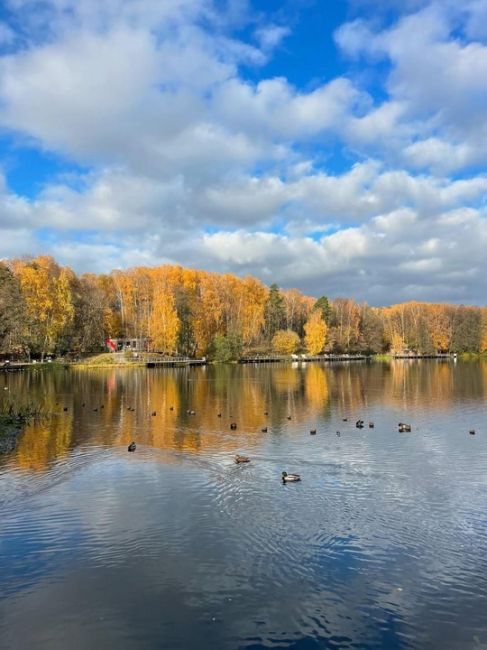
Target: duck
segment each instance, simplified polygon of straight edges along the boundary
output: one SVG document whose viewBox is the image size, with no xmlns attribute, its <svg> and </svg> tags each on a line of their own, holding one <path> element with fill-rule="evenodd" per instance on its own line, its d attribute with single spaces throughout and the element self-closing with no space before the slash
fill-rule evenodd
<svg viewBox="0 0 487 650">
<path fill-rule="evenodd" d="M 470 430 L 469 433 L 471 435 L 475 435 L 476 431 L 475 433 L 475 430 Z"/>
<path fill-rule="evenodd" d="M 337 431 L 336 434 L 337 437 L 340 437 L 341 436 L 341 432 L 339 431 Z"/>
<path fill-rule="evenodd" d="M 268 427 L 263 427 L 261 430 L 262 433 L 266 433 L 268 431 Z"/>
<path fill-rule="evenodd" d="M 217 417 L 221 418 L 222 417 L 222 413 L 221 412 L 217 414 Z"/>
<path fill-rule="evenodd" d="M 360 429 L 364 427 L 364 421 L 362 420 L 357 420 L 356 424 L 356 428 L 358 428 Z"/>
<path fill-rule="evenodd" d="M 264 412 L 264 415 L 267 416 L 268 416 L 268 412 Z"/>
<path fill-rule="evenodd" d="M 287 420 L 291 420 L 292 418 L 289 414 L 287 417 Z"/>
<path fill-rule="evenodd" d="M 64 407 L 63 410 L 65 412 L 69 411 L 68 410 L 68 407 Z"/>
<path fill-rule="evenodd" d="M 374 426 L 374 422 L 369 422 L 369 428 L 374 428 L 375 424 Z"/>
<path fill-rule="evenodd" d="M 312 429 L 311 431 L 310 429 L 310 435 L 316 435 L 317 431 L 316 429 Z"/>
<path fill-rule="evenodd" d="M 232 430 L 236 430 L 237 428 L 237 424 L 234 422 L 233 421 L 230 425 L 230 429 Z"/>
<path fill-rule="evenodd" d="M 342 420 L 343 422 L 347 422 L 348 420 L 348 418 L 343 418 Z"/>
<path fill-rule="evenodd" d="M 174 407 L 172 406 L 168 409 L 171 411 L 175 410 L 174 409 Z"/>
<path fill-rule="evenodd" d="M 156 411 L 153 411 L 151 415 L 153 416 L 153 417 L 157 415 Z"/>
<path fill-rule="evenodd" d="M 296 474 L 288 474 L 287 472 L 283 471 L 281 475 L 283 483 L 290 482 L 296 482 L 301 480 L 300 475 Z"/>
<path fill-rule="evenodd" d="M 136 448 L 136 444 L 133 440 L 129 445 L 128 448 L 128 452 L 135 452 Z"/>
<path fill-rule="evenodd" d="M 236 464 L 245 463 L 246 463 L 250 462 L 250 458 L 247 457 L 242 455 L 237 454 L 234 459 Z"/>
<path fill-rule="evenodd" d="M 399 432 L 411 432 L 411 425 L 403 423 L 399 423 Z"/>
</svg>

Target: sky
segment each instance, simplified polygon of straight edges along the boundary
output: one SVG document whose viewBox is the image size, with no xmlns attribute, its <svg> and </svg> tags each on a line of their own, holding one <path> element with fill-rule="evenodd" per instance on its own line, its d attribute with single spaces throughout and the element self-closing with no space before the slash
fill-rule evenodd
<svg viewBox="0 0 487 650">
<path fill-rule="evenodd" d="M 266 283 L 298 288 L 311 295 L 348 296 L 377 306 L 411 299 L 484 305 L 487 267 L 487 0 L 41 0 L 0 0 L 0 258 L 48 254 L 78 271 L 102 272 L 134 266 L 172 264 L 259 277 Z"/>
</svg>

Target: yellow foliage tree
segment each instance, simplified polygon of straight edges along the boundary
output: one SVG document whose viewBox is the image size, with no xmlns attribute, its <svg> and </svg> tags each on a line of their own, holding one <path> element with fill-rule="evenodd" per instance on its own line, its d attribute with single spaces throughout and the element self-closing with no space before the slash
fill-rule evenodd
<svg viewBox="0 0 487 650">
<path fill-rule="evenodd" d="M 242 307 L 240 311 L 240 320 L 239 324 L 243 341 L 247 345 L 258 339 L 264 326 L 264 312 L 267 295 L 267 289 L 260 281 L 251 277 L 247 277 L 240 281 L 240 294 Z"/>
<path fill-rule="evenodd" d="M 403 338 L 402 337 L 399 333 L 393 333 L 391 341 L 391 352 L 396 353 L 400 353 L 404 351 L 406 347 L 406 345 Z"/>
<path fill-rule="evenodd" d="M 313 355 L 319 354 L 324 348 L 326 340 L 327 326 L 323 318 L 320 310 L 314 310 L 309 317 L 304 326 L 305 336 L 305 344 L 309 353 Z"/>
<path fill-rule="evenodd" d="M 24 298 L 28 315 L 33 325 L 31 336 L 32 340 L 38 347 L 42 355 L 53 350 L 59 338 L 74 319 L 74 308 L 70 281 L 71 271 L 58 266 L 52 257 L 46 256 L 40 256 L 27 263 L 17 263 L 15 270 L 19 278 L 22 294 Z"/>
<path fill-rule="evenodd" d="M 428 324 L 429 332 L 432 343 L 436 350 L 445 351 L 450 348 L 452 335 L 452 326 L 449 314 L 450 309 L 448 305 L 436 304 L 431 304 L 423 306 Z"/>
<path fill-rule="evenodd" d="M 151 317 L 150 315 L 149 328 L 152 349 L 163 352 L 173 352 L 176 350 L 179 330 L 180 325 L 175 306 L 175 302 L 173 294 L 165 288 L 156 288 L 154 292 Z"/>
<path fill-rule="evenodd" d="M 288 330 L 278 330 L 275 334 L 272 340 L 272 346 L 274 351 L 279 354 L 291 354 L 295 352 L 299 345 L 300 341 L 299 337 L 294 331 Z"/>
</svg>

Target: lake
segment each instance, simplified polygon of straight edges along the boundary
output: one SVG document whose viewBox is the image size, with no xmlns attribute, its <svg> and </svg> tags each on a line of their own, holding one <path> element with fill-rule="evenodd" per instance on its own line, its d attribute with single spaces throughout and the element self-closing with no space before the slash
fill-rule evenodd
<svg viewBox="0 0 487 650">
<path fill-rule="evenodd" d="M 0 458 L 0 649 L 229 649 L 292 648 L 297 650 L 328 649 L 487 649 L 487 364 L 479 362 L 398 361 L 372 363 L 239 366 L 233 365 L 175 369 L 39 370 L 0 375 L 0 391 L 13 402 L 40 405 L 49 415 L 27 427 L 14 453 Z M 300 473 L 300 483 L 282 485 L 281 471 Z M 236 465 L 234 454 L 249 455 L 251 463 Z M 398 433 L 398 422 L 410 423 L 412 433 Z M 138 444 L 135 454 L 126 451 L 132 439 Z M 355 428 L 357 418 L 365 421 L 364 429 Z"/>
</svg>

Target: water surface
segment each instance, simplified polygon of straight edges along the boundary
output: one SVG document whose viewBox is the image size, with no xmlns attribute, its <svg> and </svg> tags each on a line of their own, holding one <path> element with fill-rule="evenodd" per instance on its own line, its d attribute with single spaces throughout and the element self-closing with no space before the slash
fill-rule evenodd
<svg viewBox="0 0 487 650">
<path fill-rule="evenodd" d="M 40 404 L 50 416 L 27 427 L 15 453 L 0 459 L 0 647 L 11 649 L 119 648 L 222 649 L 250 648 L 487 649 L 487 442 L 487 366 L 480 363 L 406 361 L 389 364 L 234 366 L 163 370 L 138 369 L 37 371 L 0 376 L 0 390 L 14 402 Z M 279 478 L 282 470 L 301 473 L 302 483 L 283 486 Z M 234 453 L 248 454 L 253 462 L 244 466 L 233 463 Z M 398 434 L 397 422 L 411 423 L 412 434 Z M 137 441 L 137 452 L 126 453 L 130 440 Z M 364 430 L 354 428 L 358 417 L 366 421 Z"/>
</svg>

